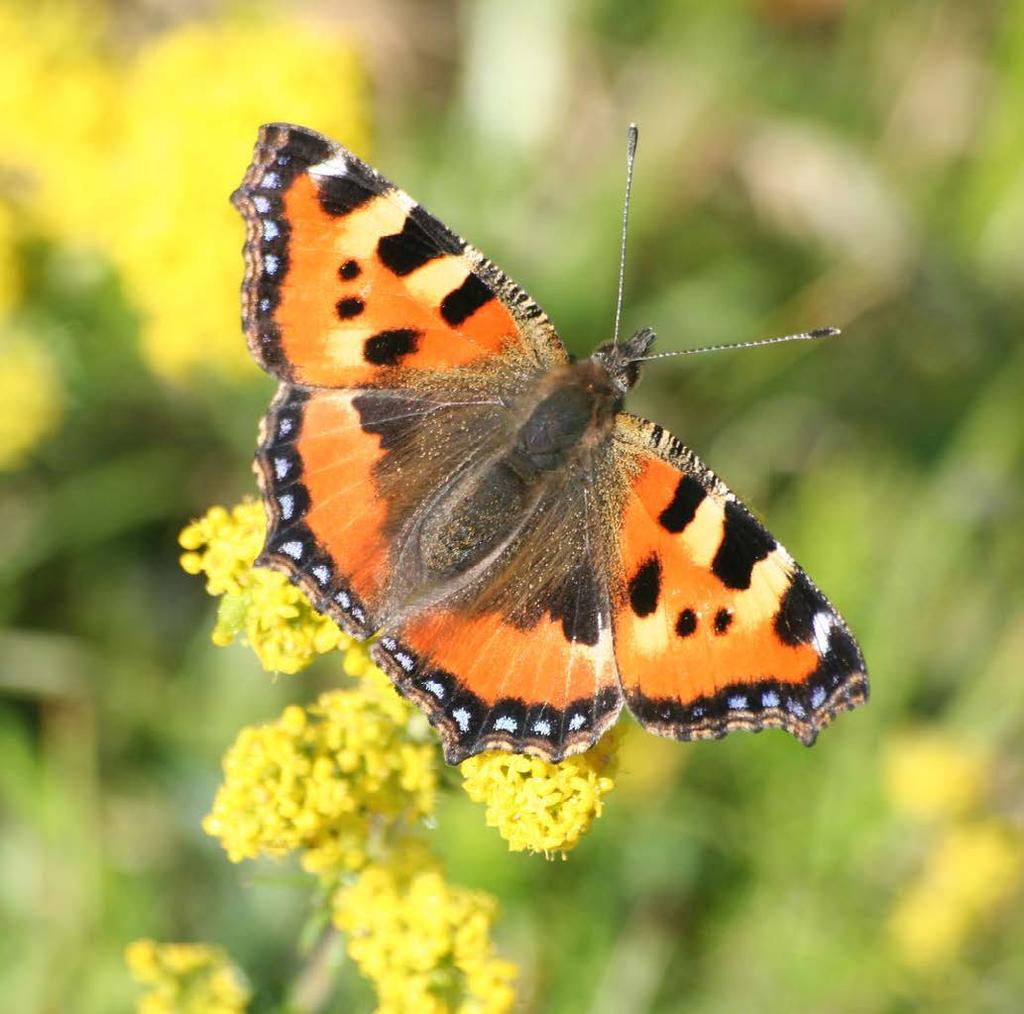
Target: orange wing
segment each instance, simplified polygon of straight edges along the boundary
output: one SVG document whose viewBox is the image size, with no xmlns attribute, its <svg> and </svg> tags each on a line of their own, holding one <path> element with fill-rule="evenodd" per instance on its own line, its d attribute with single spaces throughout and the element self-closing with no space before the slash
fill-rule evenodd
<svg viewBox="0 0 1024 1014">
<path fill-rule="evenodd" d="M 489 748 L 536 754 L 554 761 L 589 748 L 617 718 L 623 701 L 616 676 L 610 628 L 599 629 L 592 643 L 567 635 L 564 623 L 548 616 L 523 629 L 498 612 L 474 616 L 461 609 L 441 606 L 415 617 L 396 635 L 386 632 L 371 650 L 376 661 L 387 671 L 403 694 L 419 703 L 439 730 L 448 764 Z"/>
<path fill-rule="evenodd" d="M 854 639 L 842 619 L 789 554 L 693 454 L 655 424 L 623 414 L 614 432 L 622 466 L 632 477 L 620 528 L 620 579 L 614 606 L 615 653 L 627 704 L 643 725 L 656 733 L 680 739 L 717 738 L 734 729 L 782 727 L 810 746 L 819 731 L 838 713 L 865 702 L 868 690 L 864 661 Z"/>
<path fill-rule="evenodd" d="M 353 154 L 314 131 L 282 123 L 261 127 L 252 163 L 232 199 L 246 223 L 243 323 L 252 353 L 262 367 L 285 381 L 330 388 L 407 385 L 409 373 L 484 367 L 497 356 L 527 371 L 567 362 L 568 356 L 544 312 L 498 268 Z"/>
</svg>

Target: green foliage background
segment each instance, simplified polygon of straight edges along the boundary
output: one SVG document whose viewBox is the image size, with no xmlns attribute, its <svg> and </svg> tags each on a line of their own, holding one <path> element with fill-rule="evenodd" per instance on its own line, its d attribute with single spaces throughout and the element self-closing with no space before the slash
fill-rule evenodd
<svg viewBox="0 0 1024 1014">
<path fill-rule="evenodd" d="M 509 854 L 473 804 L 452 793 L 437 830 L 450 873 L 501 898 L 501 950 L 520 964 L 523 1009 L 554 1012 L 1016 1010 L 1024 990 L 1024 918 L 1019 887 L 1024 719 L 1024 410 L 1024 130 L 1024 9 L 1019 4 L 818 0 L 523 4 L 390 3 L 291 6 L 352 44 L 368 70 L 374 163 L 526 285 L 578 355 L 608 337 L 613 314 L 625 123 L 641 125 L 623 327 L 655 326 L 661 351 L 838 324 L 845 334 L 833 342 L 665 361 L 649 368 L 629 407 L 670 427 L 746 499 L 824 588 L 860 636 L 873 681 L 871 705 L 838 721 L 810 752 L 780 733 L 690 745 L 631 740 L 605 815 L 566 863 Z M 253 492 L 249 467 L 257 421 L 274 385 L 258 372 L 195 371 L 185 383 L 160 379 L 139 353 L 140 316 L 113 265 L 84 245 L 71 250 L 43 228 L 26 227 L 19 237 L 17 327 L 44 336 L 62 379 L 61 423 L 0 480 L 0 920 L 0 992 L 16 1010 L 125 1010 L 135 994 L 120 961 L 123 944 L 139 936 L 223 943 L 259 986 L 254 1010 L 275 1010 L 297 970 L 310 885 L 292 866 L 231 866 L 198 826 L 218 782 L 220 755 L 243 724 L 264 721 L 337 680 L 328 663 L 293 679 L 269 680 L 245 649 L 210 645 L 211 602 L 177 565 L 176 533 L 193 515 Z M 1017 836 L 1016 872 L 941 961 L 907 962 L 890 918 L 933 850 L 942 830 L 899 809 L 885 773 L 907 730 L 921 726 L 986 759 L 986 788 L 971 819 L 999 822 Z M 167 4 L 119 5 L 108 20 L 118 46 L 173 29 L 185 14 Z M 369 1009 L 369 995 L 345 967 L 329 1010 Z M 203 185 L 206 166 L 168 158 L 167 170 Z M 181 292 L 179 328 L 187 333 L 197 293 Z"/>
</svg>

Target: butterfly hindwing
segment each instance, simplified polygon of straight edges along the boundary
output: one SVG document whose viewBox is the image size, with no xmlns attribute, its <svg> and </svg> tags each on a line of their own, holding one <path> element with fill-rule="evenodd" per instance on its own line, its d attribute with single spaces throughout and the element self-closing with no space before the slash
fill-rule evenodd
<svg viewBox="0 0 1024 1014">
<path fill-rule="evenodd" d="M 616 719 L 622 704 L 613 651 L 610 604 L 606 581 L 609 542 L 593 526 L 594 483 L 582 468 L 568 468 L 510 532 L 498 556 L 447 598 L 386 628 L 372 653 L 403 693 L 421 704 L 439 730 L 450 764 L 487 748 L 532 753 L 554 761 L 589 748 Z"/>
<path fill-rule="evenodd" d="M 270 521 L 263 561 L 289 574 L 321 612 L 327 613 L 349 633 L 366 638 L 388 619 L 388 597 L 394 598 L 396 540 L 410 514 L 459 468 L 498 425 L 495 402 L 485 398 L 478 402 L 459 397 L 454 403 L 440 395 L 414 391 L 374 390 L 309 390 L 283 383 L 263 424 L 257 466 Z"/>
<path fill-rule="evenodd" d="M 398 386 L 408 381 L 409 374 L 484 368 L 498 356 L 524 370 L 546 368 L 567 360 L 566 352 L 543 311 L 499 269 L 352 153 L 312 130 L 282 124 L 261 127 L 252 163 L 233 199 L 246 221 L 243 324 L 253 355 L 266 370 L 291 383 L 322 387 Z"/>
<path fill-rule="evenodd" d="M 624 473 L 631 476 L 620 528 L 620 577 L 615 606 L 616 657 L 626 701 L 637 718 L 650 730 L 680 739 L 716 738 L 734 729 L 784 728 L 809 745 L 836 713 L 855 707 L 867 698 L 867 682 L 863 658 L 845 623 L 787 552 L 700 461 L 660 426 L 622 414 L 617 422 L 616 443 Z"/>
<path fill-rule="evenodd" d="M 561 622 L 547 615 L 525 628 L 499 613 L 474 615 L 461 608 L 440 606 L 426 611 L 402 626 L 400 633 L 385 633 L 372 649 L 375 660 L 391 675 L 401 693 L 419 703 L 439 730 L 449 764 L 489 748 L 533 753 L 554 761 L 588 748 L 616 719 L 623 703 L 615 674 L 610 632 L 594 645 L 568 637 Z"/>
</svg>

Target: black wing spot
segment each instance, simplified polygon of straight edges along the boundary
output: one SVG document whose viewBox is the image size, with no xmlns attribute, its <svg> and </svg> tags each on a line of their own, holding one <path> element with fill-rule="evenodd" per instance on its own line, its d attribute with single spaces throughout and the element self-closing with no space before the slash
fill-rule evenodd
<svg viewBox="0 0 1024 1014">
<path fill-rule="evenodd" d="M 724 634 L 730 626 L 733 620 L 733 615 L 730 610 L 723 608 L 717 611 L 714 618 L 714 630 L 717 635 Z"/>
<path fill-rule="evenodd" d="M 661 588 L 661 576 L 662 570 L 660 560 L 656 557 L 651 557 L 642 564 L 629 582 L 629 589 L 630 604 L 633 611 L 638 617 L 643 617 L 651 614 L 656 610 Z"/>
<path fill-rule="evenodd" d="M 449 325 L 456 326 L 461 324 L 479 309 L 495 298 L 493 291 L 472 272 L 460 286 L 448 293 L 442 301 L 440 308 L 441 316 Z"/>
<path fill-rule="evenodd" d="M 811 584 L 806 574 L 798 569 L 794 574 L 774 620 L 775 632 L 783 643 L 793 646 L 809 643 L 813 635 L 813 620 L 815 615 L 825 607 L 824 599 Z"/>
<path fill-rule="evenodd" d="M 357 297 L 347 297 L 338 301 L 336 305 L 336 309 L 338 317 L 343 320 L 353 318 L 361 314 L 365 307 L 363 300 Z"/>
<path fill-rule="evenodd" d="M 827 653 L 821 658 L 816 674 L 822 678 L 831 686 L 836 686 L 853 673 L 864 673 L 865 663 L 857 644 L 850 633 L 842 626 L 833 626 L 830 634 Z"/>
<path fill-rule="evenodd" d="M 726 503 L 723 538 L 712 564 L 712 570 L 727 587 L 734 589 L 745 589 L 750 586 L 752 570 L 755 564 L 769 555 L 776 545 L 775 540 L 744 508 L 734 501 Z"/>
<path fill-rule="evenodd" d="M 361 274 L 361 269 L 359 264 L 353 259 L 349 259 L 342 263 L 338 270 L 339 277 L 344 280 L 353 280 Z"/>
<path fill-rule="evenodd" d="M 377 254 L 382 264 L 396 275 L 404 277 L 431 260 L 443 255 L 438 246 L 417 224 L 411 214 L 406 219 L 400 232 L 382 237 L 378 242 Z"/>
<path fill-rule="evenodd" d="M 324 212 L 334 217 L 341 217 L 347 215 L 368 202 L 375 196 L 375 190 L 351 173 L 344 176 L 324 175 L 315 177 L 320 205 Z"/>
<path fill-rule="evenodd" d="M 403 358 L 415 352 L 418 347 L 420 332 L 413 329 L 393 329 L 379 332 L 366 340 L 364 347 L 364 357 L 366 361 L 378 366 L 397 366 Z"/>
<path fill-rule="evenodd" d="M 703 486 L 691 476 L 683 475 L 680 479 L 671 501 L 661 513 L 658 519 L 663 528 L 672 533 L 682 532 L 693 519 L 697 510 L 707 495 Z"/>
<path fill-rule="evenodd" d="M 581 563 L 570 575 L 559 595 L 549 607 L 553 619 L 560 619 L 564 636 L 568 642 L 592 646 L 597 644 L 600 636 L 600 593 L 597 576 L 587 563 Z"/>
<path fill-rule="evenodd" d="M 693 609 L 687 608 L 680 612 L 675 627 L 675 631 L 678 636 L 682 638 L 688 637 L 695 632 L 697 625 L 697 618 Z"/>
</svg>

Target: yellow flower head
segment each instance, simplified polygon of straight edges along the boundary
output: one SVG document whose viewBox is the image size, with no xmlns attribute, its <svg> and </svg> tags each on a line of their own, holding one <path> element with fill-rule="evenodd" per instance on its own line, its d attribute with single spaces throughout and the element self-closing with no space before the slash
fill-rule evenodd
<svg viewBox="0 0 1024 1014">
<path fill-rule="evenodd" d="M 977 753 L 965 748 L 949 735 L 936 731 L 917 731 L 901 734 L 888 749 L 883 760 L 883 781 L 886 792 L 895 809 L 910 817 L 921 820 L 935 820 L 952 818 L 971 809 L 981 797 L 987 773 L 984 759 Z"/>
<path fill-rule="evenodd" d="M 27 337 L 0 333 L 0 472 L 19 467 L 33 448 L 55 428 L 62 412 L 61 389 L 56 367 L 48 350 L 41 344 Z"/>
<path fill-rule="evenodd" d="M 281 573 L 252 566 L 263 545 L 266 527 L 263 505 L 246 501 L 230 510 L 216 506 L 181 532 L 179 542 L 186 551 L 180 558 L 182 568 L 191 574 L 206 574 L 206 589 L 213 596 L 223 596 L 212 638 L 217 645 L 229 645 L 242 633 L 268 671 L 293 674 L 306 667 L 318 655 L 353 643 L 332 621 L 315 612 L 306 597 Z"/>
<path fill-rule="evenodd" d="M 137 982 L 149 991 L 140 999 L 137 1010 L 141 1014 L 239 1014 L 247 1009 L 251 991 L 244 976 L 221 948 L 203 944 L 158 943 L 149 939 L 141 939 L 129 944 L 125 951 L 125 962 Z"/>
<path fill-rule="evenodd" d="M 460 765 L 466 792 L 472 800 L 486 803 L 486 821 L 508 841 L 510 850 L 565 854 L 574 847 L 603 809 L 603 798 L 613 787 L 614 764 L 620 732 L 613 729 L 588 752 L 567 758 L 556 765 L 536 757 L 498 752 L 490 752 L 471 757 Z"/>
<path fill-rule="evenodd" d="M 444 1014 L 451 1011 L 497 1014 L 511 1009 L 514 999 L 515 966 L 495 957 L 490 931 L 496 911 L 495 900 L 487 894 L 448 884 L 437 869 L 428 868 L 409 873 L 388 865 L 369 865 L 352 883 L 335 893 L 333 923 L 348 936 L 348 951 L 363 975 L 373 981 L 378 994 L 378 1014 Z"/>
<path fill-rule="evenodd" d="M 988 921 L 1001 902 L 1016 891 L 1024 871 L 1024 841 L 999 821 L 989 819 L 949 829 L 927 859 L 920 875 L 898 902 L 889 919 L 889 935 L 898 954 L 907 965 L 924 972 L 948 966 L 969 941 L 974 932 Z"/>
<path fill-rule="evenodd" d="M 232 862 L 262 854 L 279 856 L 301 848 L 303 868 L 323 875 L 361 868 L 372 856 L 386 855 L 433 810 L 436 786 L 435 747 L 414 741 L 409 733 L 410 707 L 396 695 L 384 674 L 371 667 L 355 689 L 327 692 L 309 710 L 291 705 L 275 723 L 244 729 L 223 760 L 225 779 L 203 824 L 206 832 L 220 839 Z"/>
</svg>

